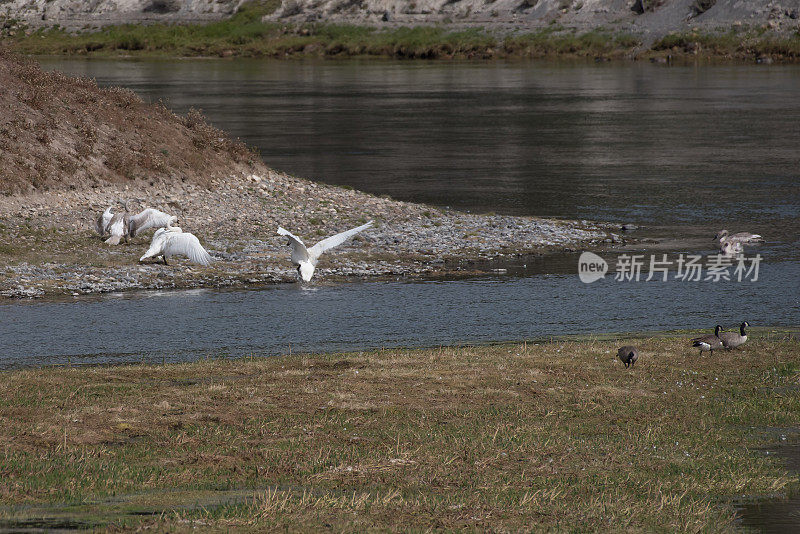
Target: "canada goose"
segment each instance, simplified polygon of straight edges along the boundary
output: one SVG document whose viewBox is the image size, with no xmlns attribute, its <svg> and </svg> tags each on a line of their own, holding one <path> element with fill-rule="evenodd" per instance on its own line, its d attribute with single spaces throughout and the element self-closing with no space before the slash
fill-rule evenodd
<svg viewBox="0 0 800 534">
<path fill-rule="evenodd" d="M 722 344 L 719 335 L 722 330 L 722 326 L 718 325 L 715 328 L 715 333 L 712 335 L 707 335 L 692 339 L 692 346 L 700 348 L 700 355 L 704 351 L 710 351 L 713 356 L 713 350 L 722 348 Z"/>
<path fill-rule="evenodd" d="M 765 242 L 761 235 L 747 232 L 740 232 L 730 235 L 728 230 L 723 229 L 717 233 L 714 239 L 721 244 L 723 241 L 736 242 L 743 244 L 760 243 Z"/>
<path fill-rule="evenodd" d="M 740 333 L 730 332 L 724 332 L 718 335 L 723 345 L 727 349 L 732 349 L 744 344 L 747 340 L 747 336 L 745 328 L 750 326 L 748 322 L 746 321 L 740 325 Z"/>
<path fill-rule="evenodd" d="M 165 265 L 167 265 L 167 259 L 172 256 L 177 255 L 182 255 L 188 257 L 190 261 L 204 265 L 208 265 L 212 259 L 208 253 L 202 246 L 197 237 L 190 233 L 183 232 L 181 228 L 177 227 L 166 226 L 157 230 L 154 234 L 149 248 L 145 254 L 140 258 L 140 262 L 153 257 L 162 256 Z"/>
<path fill-rule="evenodd" d="M 625 364 L 625 368 L 633 367 L 635 363 L 638 359 L 639 353 L 637 348 L 633 346 L 624 346 L 618 349 L 618 356 L 621 361 Z"/>
<path fill-rule="evenodd" d="M 310 248 L 307 248 L 301 240 L 280 226 L 277 231 L 278 234 L 289 238 L 288 245 L 292 246 L 291 260 L 297 267 L 298 274 L 302 280 L 306 282 L 310 281 L 312 277 L 321 254 L 341 244 L 351 237 L 371 226 L 374 221 L 370 221 L 365 224 L 327 238 L 320 241 Z"/>
</svg>

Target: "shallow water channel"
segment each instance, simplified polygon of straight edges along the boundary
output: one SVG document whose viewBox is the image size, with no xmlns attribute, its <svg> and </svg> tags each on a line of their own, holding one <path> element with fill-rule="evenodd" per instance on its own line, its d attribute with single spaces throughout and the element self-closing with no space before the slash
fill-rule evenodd
<svg viewBox="0 0 800 534">
<path fill-rule="evenodd" d="M 58 302 L 40 303 L 23 302 L 0 305 L 0 367 L 66 363 L 103 363 L 181 361 L 204 357 L 263 355 L 297 352 L 358 350 L 400 346 L 411 347 L 535 339 L 558 335 L 686 329 L 716 323 L 735 325 L 745 316 L 753 325 L 800 325 L 800 307 L 795 296 L 780 289 L 800 276 L 800 269 L 796 263 L 784 262 L 763 267 L 758 282 L 615 281 L 611 276 L 587 286 L 574 274 L 512 276 L 459 280 L 301 285 L 293 284 L 257 291 L 226 291 L 202 290 L 116 294 Z M 769 308 L 761 306 L 766 286 L 771 292 Z M 703 291 L 706 285 L 714 285 L 714 291 Z"/>
</svg>

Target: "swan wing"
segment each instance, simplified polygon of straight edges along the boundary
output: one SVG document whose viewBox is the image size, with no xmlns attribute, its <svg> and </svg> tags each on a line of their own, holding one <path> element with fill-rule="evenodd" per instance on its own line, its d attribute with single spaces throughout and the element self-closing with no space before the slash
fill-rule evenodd
<svg viewBox="0 0 800 534">
<path fill-rule="evenodd" d="M 277 231 L 278 235 L 289 237 L 289 243 L 292 247 L 291 259 L 293 263 L 300 264 L 301 262 L 309 260 L 309 252 L 302 240 L 280 226 Z"/>
<path fill-rule="evenodd" d="M 203 265 L 207 265 L 213 260 L 208 253 L 202 246 L 197 237 L 190 233 L 166 233 L 166 240 L 163 246 L 164 254 L 168 256 L 181 255 L 188 257 L 190 261 Z"/>
<path fill-rule="evenodd" d="M 130 230 L 130 234 L 133 238 L 138 234 L 150 228 L 156 228 L 165 227 L 177 218 L 173 216 L 156 209 L 148 208 L 131 217 L 129 225 Z"/>
<path fill-rule="evenodd" d="M 112 207 L 108 207 L 100 216 L 97 221 L 97 230 L 100 235 L 104 235 L 107 231 L 108 226 L 114 214 L 111 211 Z"/>
<path fill-rule="evenodd" d="M 360 226 L 335 235 L 322 240 L 314 245 L 308 252 L 314 257 L 318 257 L 326 251 L 338 246 L 353 236 L 373 225 L 373 221 L 372 220 Z"/>
<path fill-rule="evenodd" d="M 163 254 L 163 246 L 167 238 L 165 229 L 161 228 L 156 231 L 152 237 L 150 246 L 146 253 L 141 257 L 139 261 L 142 261 L 149 258 L 158 256 Z"/>
<path fill-rule="evenodd" d="M 110 234 L 113 239 L 106 240 L 106 243 L 113 244 L 118 244 L 121 238 L 128 236 L 127 227 L 127 219 L 125 214 L 121 213 L 117 213 L 111 218 L 107 227 L 106 226 L 106 231 Z"/>
</svg>

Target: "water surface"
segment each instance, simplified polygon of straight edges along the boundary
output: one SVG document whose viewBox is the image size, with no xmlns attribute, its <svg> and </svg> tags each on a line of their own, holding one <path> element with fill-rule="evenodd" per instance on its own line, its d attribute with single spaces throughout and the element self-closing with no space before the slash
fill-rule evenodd
<svg viewBox="0 0 800 534">
<path fill-rule="evenodd" d="M 540 275 L 435 281 L 289 285 L 256 291 L 229 291 L 201 290 L 113 295 L 62 302 L 38 303 L 17 302 L 0 305 L 0 367 L 64 363 L 116 363 L 146 361 L 189 361 L 205 356 L 264 356 L 294 352 L 340 351 L 397 347 L 417 347 L 530 339 L 554 335 L 669 330 L 739 324 L 745 317 L 752 325 L 800 325 L 800 300 L 796 293 L 774 290 L 800 278 L 800 265 L 784 261 L 763 267 L 757 282 L 617 282 L 611 276 L 587 286 L 574 275 Z M 770 305 L 762 306 L 767 291 Z"/>
<path fill-rule="evenodd" d="M 408 200 L 475 211 L 625 221 L 676 228 L 698 236 L 726 227 L 757 232 L 797 246 L 800 228 L 800 66 L 719 65 L 666 67 L 647 63 L 557 64 L 542 62 L 309 62 L 242 60 L 125 61 L 49 59 L 44 66 L 93 77 L 101 84 L 125 85 L 152 101 L 162 100 L 179 114 L 200 107 L 214 124 L 258 148 L 269 165 L 300 176 Z"/>
</svg>

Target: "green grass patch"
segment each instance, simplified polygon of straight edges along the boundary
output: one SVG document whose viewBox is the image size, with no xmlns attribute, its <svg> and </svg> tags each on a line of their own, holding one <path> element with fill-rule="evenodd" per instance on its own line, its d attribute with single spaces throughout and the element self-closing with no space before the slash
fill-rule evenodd
<svg viewBox="0 0 800 534">
<path fill-rule="evenodd" d="M 722 33 L 681 32 L 668 34 L 653 44 L 652 51 L 668 51 L 679 54 L 687 54 L 709 56 L 713 57 L 724 56 L 742 58 L 750 58 L 764 56 L 776 57 L 780 59 L 789 60 L 800 58 L 800 32 L 786 35 L 779 35 L 767 32 L 763 28 L 753 29 L 746 28 Z"/>
<path fill-rule="evenodd" d="M 505 48 L 512 55 L 536 56 L 595 55 L 619 55 L 627 53 L 640 44 L 640 40 L 632 35 L 605 31 L 601 29 L 590 31 L 582 34 L 558 31 L 554 28 L 541 31 L 530 33 L 508 38 L 505 42 Z"/>
<path fill-rule="evenodd" d="M 231 19 L 202 25 L 170 25 L 166 24 L 109 26 L 98 31 L 71 34 L 59 28 L 36 31 L 28 35 L 20 32 L 7 39 L 17 51 L 29 54 L 83 55 L 102 56 L 236 56 L 259 57 L 337 57 L 446 58 L 536 57 L 550 55 L 621 55 L 639 44 L 634 36 L 600 30 L 579 34 L 554 26 L 546 30 L 531 34 L 501 37 L 481 28 L 452 30 L 444 26 L 419 26 L 380 30 L 370 27 L 341 24 L 312 24 L 286 25 L 261 21 L 262 16 L 276 9 L 276 0 L 246 4 Z"/>
</svg>

